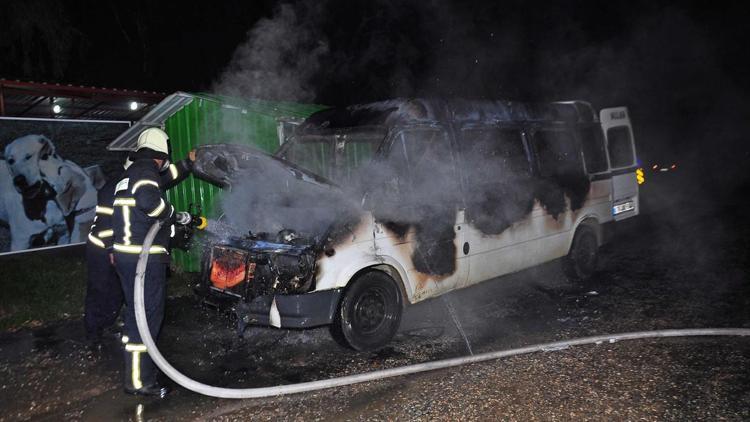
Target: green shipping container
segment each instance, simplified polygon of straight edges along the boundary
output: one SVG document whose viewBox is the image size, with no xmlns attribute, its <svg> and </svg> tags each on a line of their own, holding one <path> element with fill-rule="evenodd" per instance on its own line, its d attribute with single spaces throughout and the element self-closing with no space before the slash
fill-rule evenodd
<svg viewBox="0 0 750 422">
<path fill-rule="evenodd" d="M 139 133 L 147 127 L 162 126 L 169 135 L 173 162 L 185 158 L 190 150 L 204 144 L 224 143 L 245 144 L 272 153 L 280 146 L 283 134 L 294 124 L 325 107 L 318 105 L 256 100 L 245 100 L 201 94 L 176 93 L 164 100 L 109 146 L 110 150 L 131 150 Z M 168 192 L 169 199 L 177 211 L 187 211 L 191 205 L 201 207 L 204 215 L 210 218 L 218 218 L 221 189 L 191 176 Z M 200 249 L 197 245 L 188 253 L 177 250 L 173 252 L 173 263 L 185 271 L 198 271 L 200 267 Z"/>
</svg>

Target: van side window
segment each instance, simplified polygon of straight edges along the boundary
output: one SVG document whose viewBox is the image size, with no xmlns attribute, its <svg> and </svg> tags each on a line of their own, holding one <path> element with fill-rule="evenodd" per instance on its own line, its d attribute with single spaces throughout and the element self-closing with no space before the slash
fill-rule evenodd
<svg viewBox="0 0 750 422">
<path fill-rule="evenodd" d="M 580 129 L 579 133 L 587 172 L 591 174 L 603 172 L 608 169 L 607 159 L 602 130 L 599 126 L 588 126 Z"/>
<path fill-rule="evenodd" d="M 363 165 L 371 161 L 387 133 L 385 130 L 373 129 L 349 131 L 344 133 L 312 134 L 301 134 L 290 138 L 282 149 L 280 157 L 316 174 L 334 181 L 339 184 L 347 185 L 354 179 Z"/>
<path fill-rule="evenodd" d="M 466 183 L 464 190 L 465 217 L 472 225 L 485 234 L 492 235 L 500 234 L 514 223 L 530 212 L 533 205 L 533 188 L 531 168 L 521 131 L 507 128 L 488 127 L 466 129 L 461 132 L 460 146 L 463 170 Z"/>
<path fill-rule="evenodd" d="M 629 128 L 626 126 L 620 126 L 616 127 L 608 128 L 607 135 L 608 144 L 611 166 L 614 168 L 626 167 L 634 164 L 632 141 Z"/>
<path fill-rule="evenodd" d="M 572 135 L 568 132 L 564 131 L 541 130 L 534 133 L 533 140 L 533 144 L 536 155 L 539 172 L 542 177 L 546 177 L 579 173 L 583 174 L 583 169 L 579 151 Z"/>
<path fill-rule="evenodd" d="M 363 164 L 367 163 L 373 158 L 374 154 L 378 147 L 380 142 L 384 136 L 365 136 L 365 134 L 353 134 L 351 135 L 341 136 L 338 141 L 337 146 L 341 145 L 341 141 L 345 142 L 345 148 L 341 149 L 337 148 L 335 157 L 338 174 L 337 181 L 342 182 L 351 180 L 355 175 Z"/>
<path fill-rule="evenodd" d="M 404 179 L 398 182 L 399 190 L 408 189 L 424 190 L 429 187 L 441 186 L 441 190 L 454 190 L 453 195 L 458 186 L 450 139 L 443 130 L 433 129 L 408 129 L 396 134 L 390 150 L 388 163 L 395 174 L 401 179 L 405 178 L 410 186 L 404 186 Z"/>
<path fill-rule="evenodd" d="M 333 179 L 333 157 L 334 150 L 332 142 L 328 139 L 323 137 L 319 137 L 313 138 L 309 140 L 305 139 L 298 139 L 285 154 L 283 158 L 303 168 L 323 177 Z"/>
<path fill-rule="evenodd" d="M 463 167 L 471 183 L 486 183 L 510 176 L 526 175 L 530 174 L 530 169 L 523 143 L 523 139 L 520 131 L 511 129 L 482 128 L 463 129 L 460 144 L 462 153 Z"/>
</svg>

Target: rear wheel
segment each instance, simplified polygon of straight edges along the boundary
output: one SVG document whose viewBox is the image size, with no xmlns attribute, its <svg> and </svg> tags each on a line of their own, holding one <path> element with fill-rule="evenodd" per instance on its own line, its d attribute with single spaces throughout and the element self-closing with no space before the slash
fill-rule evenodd
<svg viewBox="0 0 750 422">
<path fill-rule="evenodd" d="M 346 346 L 359 351 L 369 351 L 378 349 L 388 344 L 398 330 L 403 306 L 402 292 L 396 282 L 388 275 L 379 271 L 371 271 L 358 276 L 347 290 L 339 305 L 338 311 L 332 327 L 332 333 L 335 339 Z"/>
<path fill-rule="evenodd" d="M 596 235 L 593 229 L 589 227 L 583 226 L 576 231 L 571 248 L 567 256 L 563 260 L 563 269 L 567 277 L 572 281 L 588 281 L 595 271 L 598 259 L 598 243 Z"/>
</svg>

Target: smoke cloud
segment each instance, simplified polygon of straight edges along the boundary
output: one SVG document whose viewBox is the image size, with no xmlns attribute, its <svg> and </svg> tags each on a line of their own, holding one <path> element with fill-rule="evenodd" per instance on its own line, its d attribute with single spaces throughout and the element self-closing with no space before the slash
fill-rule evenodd
<svg viewBox="0 0 750 422">
<path fill-rule="evenodd" d="M 272 18 L 262 19 L 249 31 L 247 41 L 237 48 L 229 65 L 214 84 L 213 91 L 217 93 L 237 97 L 308 102 L 314 100 L 316 91 L 311 81 L 323 64 L 323 59 L 329 52 L 328 42 L 318 26 L 324 2 L 300 2 L 295 5 L 289 4 L 281 4 Z"/>
<path fill-rule="evenodd" d="M 529 216 L 536 200 L 556 219 L 565 211 L 581 207 L 590 188 L 576 149 L 564 148 L 565 140 L 561 138 L 545 139 L 558 132 L 539 131 L 533 146 L 546 159 L 543 174 L 533 174 L 519 130 L 487 130 L 469 133 L 458 142 L 463 145 L 461 159 L 453 153 L 452 142 L 447 132 L 428 128 L 405 130 L 395 137 L 385 157 L 374 158 L 386 136 L 383 131 L 378 138 L 364 133 L 326 134 L 318 130 L 339 126 L 347 127 L 437 120 L 483 108 L 489 122 L 501 114 L 510 115 L 508 106 L 501 103 L 489 104 L 406 101 L 390 101 L 371 105 L 329 110 L 314 115 L 298 132 L 298 136 L 309 137 L 284 151 L 282 156 L 303 167 L 311 169 L 317 167 L 334 181 L 335 186 L 294 166 L 246 147 L 231 145 L 210 145 L 199 148 L 194 170 L 199 177 L 230 188 L 222 202 L 227 223 L 236 228 L 235 236 L 244 236 L 249 231 L 256 235 L 281 241 L 284 232 L 295 231 L 309 244 L 321 244 L 327 250 L 334 247 L 345 234 L 354 233 L 366 210 L 371 211 L 376 220 L 402 240 L 412 234 L 415 246 L 412 255 L 413 268 L 422 273 L 440 276 L 453 274 L 456 267 L 455 225 L 458 210 L 464 208 L 468 220 L 486 235 L 499 235 L 515 223 Z M 468 182 L 460 184 L 462 174 Z"/>
<path fill-rule="evenodd" d="M 572 99 L 590 100 L 597 108 L 628 105 L 634 120 L 640 156 L 658 158 L 677 154 L 697 164 L 707 159 L 734 166 L 720 182 L 727 183 L 737 175 L 743 160 L 730 160 L 738 153 L 747 158 L 749 153 L 738 134 L 747 131 L 748 109 L 742 88 L 746 78 L 728 65 L 738 60 L 726 53 L 736 41 L 731 32 L 718 31 L 718 16 L 699 16 L 682 6 L 652 6 L 636 3 L 626 10 L 611 4 L 583 14 L 585 8 L 562 4 L 543 4 L 536 8 L 519 7 L 523 2 L 481 3 L 469 7 L 452 1 L 405 2 L 324 0 L 287 2 L 277 7 L 273 15 L 256 23 L 213 88 L 218 93 L 238 96 L 346 105 L 399 97 L 433 97 L 520 100 L 524 101 Z M 732 141 L 722 152 L 706 149 L 712 136 Z"/>
<path fill-rule="evenodd" d="M 737 81 L 731 77 L 718 54 L 720 37 L 709 38 L 701 22 L 679 7 L 634 7 L 627 11 L 609 5 L 598 11 L 598 17 L 574 14 L 568 4 L 545 4 L 532 12 L 511 3 L 478 5 L 470 9 L 444 0 L 394 5 L 386 1 L 352 2 L 329 0 L 321 2 L 294 1 L 280 5 L 272 16 L 256 23 L 213 88 L 218 93 L 244 97 L 316 102 L 334 105 L 361 103 L 392 97 L 429 97 L 540 100 L 581 99 L 591 101 L 597 109 L 626 104 L 633 118 L 637 148 L 644 164 L 661 159 L 678 161 L 682 172 L 695 168 L 696 178 L 682 186 L 730 189 L 748 177 L 741 167 L 750 155 L 742 141 L 750 115 Z M 362 201 L 362 191 L 390 190 L 390 195 L 368 196 L 377 206 L 373 211 L 400 237 L 415 227 L 424 251 L 442 250 L 446 257 L 456 251 L 433 245 L 453 245 L 448 226 L 457 203 L 467 206 L 467 216 L 485 233 L 498 234 L 526 215 L 537 199 L 553 216 L 582 204 L 588 185 L 581 175 L 559 173 L 539 179 L 516 172 L 488 175 L 489 186 L 469 186 L 464 198 L 445 197 L 450 189 L 434 175 L 414 193 L 400 197 L 393 193 L 404 187 L 384 176 L 399 172 L 394 169 L 375 168 L 362 170 L 371 189 L 355 188 L 356 195 L 344 195 L 348 203 Z M 282 208 L 298 208 L 280 223 L 270 227 L 306 227 L 307 223 L 324 223 L 339 210 L 330 203 L 314 205 L 315 199 L 293 191 L 288 197 L 273 199 Z M 225 200 L 226 209 L 237 210 L 237 217 L 258 212 L 245 208 L 242 198 L 271 198 L 270 192 L 249 185 L 234 189 L 236 200 Z M 467 173 L 483 168 L 481 151 L 472 165 L 465 165 Z M 425 263 L 426 273 L 443 274 L 451 268 L 431 268 Z M 716 140 L 721 138 L 723 147 L 716 148 Z M 704 174 L 700 168 L 718 169 Z M 305 207 L 312 209 L 305 220 Z M 442 164 L 430 163 L 433 170 Z"/>
<path fill-rule="evenodd" d="M 264 153 L 245 146 L 220 144 L 203 146 L 198 149 L 194 172 L 200 177 L 226 188 L 222 200 L 222 210 L 224 218 L 220 235 L 225 241 L 231 236 L 261 235 L 275 241 L 276 233 L 286 230 L 293 230 L 310 242 L 317 242 L 330 226 L 338 220 L 348 221 L 347 216 L 355 215 L 358 204 L 352 199 L 355 195 L 332 185 L 315 175 L 281 162 Z"/>
</svg>

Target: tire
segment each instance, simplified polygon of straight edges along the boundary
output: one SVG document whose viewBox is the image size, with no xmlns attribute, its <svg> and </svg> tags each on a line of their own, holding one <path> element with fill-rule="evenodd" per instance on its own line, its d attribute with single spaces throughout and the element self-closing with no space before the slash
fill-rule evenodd
<svg viewBox="0 0 750 422">
<path fill-rule="evenodd" d="M 590 280 L 596 269 L 598 258 L 598 243 L 596 235 L 593 229 L 582 225 L 577 231 L 574 237 L 569 253 L 563 260 L 563 271 L 570 281 L 583 282 Z"/>
<path fill-rule="evenodd" d="M 403 300 L 401 290 L 394 279 L 381 271 L 370 271 L 357 277 L 348 289 L 341 300 L 331 329 L 333 337 L 341 344 L 358 351 L 372 351 L 381 348 L 389 343 L 399 328 L 403 307 Z"/>
</svg>

